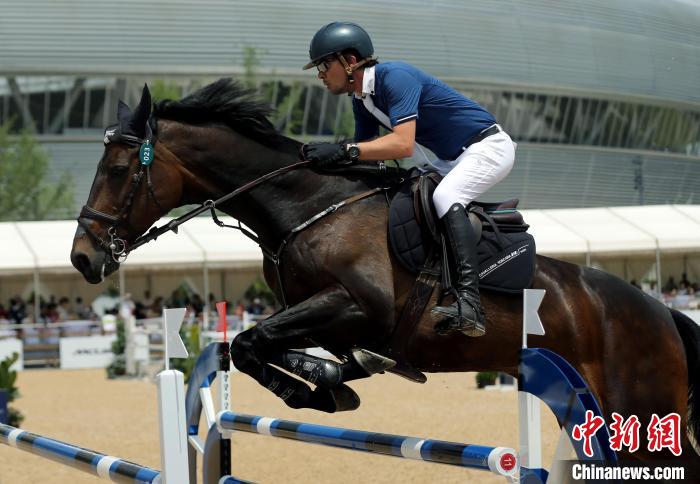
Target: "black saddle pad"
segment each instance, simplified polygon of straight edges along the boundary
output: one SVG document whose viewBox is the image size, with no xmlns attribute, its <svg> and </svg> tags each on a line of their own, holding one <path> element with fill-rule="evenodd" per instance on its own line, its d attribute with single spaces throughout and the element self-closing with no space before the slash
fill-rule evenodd
<svg viewBox="0 0 700 484">
<path fill-rule="evenodd" d="M 482 225 L 481 235 L 477 247 L 479 266 L 480 287 L 503 292 L 516 293 L 531 286 L 534 274 L 536 247 L 533 236 L 525 231 L 513 231 L 513 227 L 507 227 L 505 231 L 493 228 L 489 222 Z M 404 267 L 413 273 L 418 273 L 425 262 L 433 239 L 427 228 L 420 225 L 416 217 L 411 183 L 407 182 L 401 188 L 392 199 L 389 212 L 388 236 L 393 254 Z"/>
</svg>

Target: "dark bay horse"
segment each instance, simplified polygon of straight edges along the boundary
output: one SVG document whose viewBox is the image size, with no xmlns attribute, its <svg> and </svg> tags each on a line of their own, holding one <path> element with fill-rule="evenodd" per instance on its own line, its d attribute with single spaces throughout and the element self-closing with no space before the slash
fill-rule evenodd
<svg viewBox="0 0 700 484">
<path fill-rule="evenodd" d="M 306 407 L 327 411 L 355 409 L 360 401 L 345 382 L 386 369 L 382 359 L 359 348 L 382 354 L 415 278 L 394 259 L 387 242 L 387 201 L 381 190 L 383 182 L 375 175 L 322 173 L 307 164 L 287 171 L 245 190 L 218 208 L 251 228 L 269 251 L 279 248 L 279 275 L 273 257 L 266 257 L 263 271 L 271 288 L 288 307 L 238 336 L 231 345 L 233 363 L 295 408 Z M 86 205 L 81 214 L 71 254 L 72 263 L 93 284 L 119 268 L 121 248 L 128 247 L 172 208 L 218 198 L 266 174 L 298 164 L 300 144 L 277 133 L 267 118 L 268 109 L 231 80 L 220 80 L 179 101 L 164 101 L 153 106 L 147 88 L 134 112 L 120 102 L 119 124 L 106 130 L 105 147 Z M 534 288 L 547 289 L 540 313 L 547 335 L 530 337 L 530 344 L 560 353 L 587 379 L 610 424 L 613 411 L 626 418 L 636 415 L 642 423 L 641 441 L 651 415 L 680 414 L 683 426 L 700 435 L 700 406 L 698 391 L 700 330 L 692 321 L 610 274 L 538 255 Z M 437 336 L 427 310 L 408 346 L 407 361 L 423 372 L 502 371 L 517 376 L 521 339 L 522 297 L 483 290 L 482 298 L 487 317 L 487 335 L 477 339 L 458 334 Z M 341 358 L 342 364 L 326 362 L 289 350 L 321 345 Z M 290 232 L 332 205 L 359 194 L 368 194 L 325 215 L 290 237 Z M 643 442 L 639 451 L 627 457 L 647 460 L 671 458 L 670 452 L 648 452 Z M 686 432 L 682 432 L 683 460 L 698 463 Z M 146 164 L 138 162 L 148 141 Z M 315 383 L 314 390 L 300 379 Z M 278 370 L 279 366 L 300 378 Z"/>
</svg>

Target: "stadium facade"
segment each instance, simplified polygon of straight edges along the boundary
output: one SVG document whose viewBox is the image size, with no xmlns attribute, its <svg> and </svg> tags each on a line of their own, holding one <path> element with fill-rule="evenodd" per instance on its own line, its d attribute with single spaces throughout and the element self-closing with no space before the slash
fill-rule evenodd
<svg viewBox="0 0 700 484">
<path fill-rule="evenodd" d="M 134 103 L 145 80 L 161 95 L 180 96 L 222 76 L 233 76 L 255 88 L 277 109 L 273 120 L 285 133 L 303 140 L 352 134 L 352 117 L 347 96 L 331 97 L 311 72 L 302 72 L 311 36 L 322 24 L 339 19 L 357 21 L 371 33 L 380 60 L 404 59 L 436 75 L 490 109 L 519 145 L 512 175 L 491 192 L 488 199 L 519 197 L 524 208 L 581 207 L 700 202 L 700 0 L 558 0 L 495 0 L 490 2 L 410 0 L 335 1 L 223 0 L 176 1 L 166 0 L 108 2 L 104 0 L 0 0 L 0 121 L 15 120 L 15 127 L 33 129 L 50 154 L 53 174 L 68 170 L 76 183 L 76 208 L 85 201 L 100 153 L 102 129 L 115 120 L 117 98 Z M 71 218 L 76 214 L 56 213 L 55 218 Z"/>
</svg>

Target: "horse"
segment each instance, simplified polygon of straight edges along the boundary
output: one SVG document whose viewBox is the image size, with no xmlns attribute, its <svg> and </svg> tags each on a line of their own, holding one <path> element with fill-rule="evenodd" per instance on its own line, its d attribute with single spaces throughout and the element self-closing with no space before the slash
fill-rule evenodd
<svg viewBox="0 0 700 484">
<path fill-rule="evenodd" d="M 224 200 L 215 207 L 244 224 L 264 252 L 263 274 L 283 309 L 235 337 L 230 347 L 233 364 L 294 408 L 311 408 L 328 412 L 357 409 L 360 399 L 346 383 L 382 371 L 394 371 L 386 346 L 416 277 L 394 258 L 387 241 L 388 203 L 384 180 L 373 172 L 327 172 L 299 159 L 301 143 L 280 134 L 269 120 L 270 108 L 233 80 L 223 79 L 206 86 L 180 100 L 166 100 L 153 104 L 147 85 L 135 110 L 119 101 L 118 123 L 105 131 L 104 148 L 87 201 L 80 214 L 71 252 L 72 265 L 92 284 L 117 271 L 125 253 L 142 243 L 150 226 L 174 208 L 193 203 L 212 208 L 212 199 Z M 567 359 L 588 382 L 609 423 L 614 412 L 626 418 L 636 416 L 644 423 L 656 416 L 680 415 L 683 463 L 697 465 L 689 434 L 700 435 L 700 402 L 697 390 L 700 361 L 700 331 L 694 322 L 678 311 L 672 310 L 621 279 L 605 272 L 538 255 L 532 287 L 547 290 L 539 313 L 547 334 L 530 337 L 530 344 L 552 350 Z M 482 290 L 487 334 L 477 339 L 460 334 L 438 335 L 428 311 L 437 301 L 434 293 L 406 346 L 405 363 L 422 372 L 502 371 L 517 377 L 521 344 L 522 296 Z M 643 444 L 638 451 L 620 457 L 647 461 L 677 458 L 667 450 L 652 453 Z M 337 356 L 340 362 L 321 359 L 290 350 L 321 346 Z"/>
</svg>

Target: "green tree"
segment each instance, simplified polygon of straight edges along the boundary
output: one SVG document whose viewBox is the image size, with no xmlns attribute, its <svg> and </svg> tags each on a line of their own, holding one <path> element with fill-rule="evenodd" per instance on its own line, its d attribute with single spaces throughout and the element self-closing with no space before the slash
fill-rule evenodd
<svg viewBox="0 0 700 484">
<path fill-rule="evenodd" d="M 149 87 L 153 101 L 155 102 L 167 99 L 178 100 L 180 99 L 182 92 L 181 87 L 176 83 L 163 80 L 156 80 Z"/>
<path fill-rule="evenodd" d="M 245 290 L 244 297 L 251 301 L 256 298 L 260 298 L 266 302 L 269 306 L 274 306 L 276 301 L 275 295 L 266 283 L 260 276 Z"/>
<path fill-rule="evenodd" d="M 74 215 L 73 180 L 67 172 L 60 175 L 57 179 L 49 176 L 49 155 L 28 131 L 23 131 L 17 136 L 10 136 L 11 121 L 0 126 L 0 221 L 23 220 L 42 220 L 54 218 L 63 218 Z"/>
<path fill-rule="evenodd" d="M 259 55 L 265 53 L 265 51 L 256 47 L 250 46 L 244 46 L 243 58 L 244 76 L 244 85 L 250 89 L 255 89 L 257 82 L 257 69 L 261 63 Z"/>
</svg>

